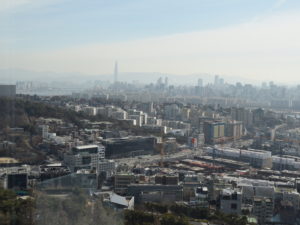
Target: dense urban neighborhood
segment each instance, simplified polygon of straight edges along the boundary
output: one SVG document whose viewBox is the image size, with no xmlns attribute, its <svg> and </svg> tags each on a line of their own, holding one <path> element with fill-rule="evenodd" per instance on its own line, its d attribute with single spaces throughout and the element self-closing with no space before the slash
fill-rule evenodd
<svg viewBox="0 0 300 225">
<path fill-rule="evenodd" d="M 54 90 L 52 95 L 30 94 L 39 84 L 20 82 L 16 85 L 0 85 L 0 221 L 7 221 L 2 224 L 85 224 L 193 224 L 197 225 L 220 224 L 300 224 L 300 120 L 299 107 L 300 87 L 289 88 L 265 82 L 261 87 L 238 83 L 232 86 L 216 75 L 214 83 L 205 85 L 200 78 L 195 86 L 169 86 L 167 77 L 158 79 L 156 83 L 143 86 L 119 82 L 103 87 L 97 84 L 82 91 L 66 95 L 56 95 Z"/>
</svg>

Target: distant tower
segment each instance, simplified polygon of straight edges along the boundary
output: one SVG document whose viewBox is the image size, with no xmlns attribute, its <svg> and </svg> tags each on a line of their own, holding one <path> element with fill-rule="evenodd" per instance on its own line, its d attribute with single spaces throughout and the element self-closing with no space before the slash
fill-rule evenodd
<svg viewBox="0 0 300 225">
<path fill-rule="evenodd" d="M 215 78 L 214 85 L 219 85 L 219 76 L 217 75 L 215 75 Z"/>
<path fill-rule="evenodd" d="M 224 79 L 222 78 L 219 79 L 219 84 L 222 85 L 224 85 Z"/>
<path fill-rule="evenodd" d="M 199 78 L 198 81 L 198 86 L 201 87 L 203 86 L 203 80 Z"/>
<path fill-rule="evenodd" d="M 165 77 L 165 85 L 167 88 L 168 84 L 168 77 Z"/>
<path fill-rule="evenodd" d="M 114 73 L 114 83 L 117 83 L 118 81 L 118 63 L 116 60 L 115 64 Z"/>
<path fill-rule="evenodd" d="M 162 82 L 162 77 L 161 77 L 157 80 L 157 84 L 158 86 L 162 85 L 163 81 Z"/>
</svg>

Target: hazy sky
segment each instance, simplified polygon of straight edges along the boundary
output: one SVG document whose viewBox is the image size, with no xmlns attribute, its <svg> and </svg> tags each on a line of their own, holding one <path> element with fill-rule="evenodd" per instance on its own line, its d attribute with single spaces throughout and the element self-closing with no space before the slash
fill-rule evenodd
<svg viewBox="0 0 300 225">
<path fill-rule="evenodd" d="M 231 75 L 252 78 L 256 80 L 273 80 L 283 82 L 300 82 L 300 0 L 294 0 L 115 0 L 0 0 L 0 68 L 17 68 L 36 71 L 77 72 L 87 74 L 105 74 L 113 72 L 114 61 L 118 59 L 120 72 L 157 72 L 177 74 L 206 73 Z"/>
</svg>

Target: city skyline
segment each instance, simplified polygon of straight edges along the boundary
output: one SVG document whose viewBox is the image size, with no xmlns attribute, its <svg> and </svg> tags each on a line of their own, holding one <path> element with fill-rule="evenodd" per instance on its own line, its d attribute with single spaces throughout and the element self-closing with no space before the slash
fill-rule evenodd
<svg viewBox="0 0 300 225">
<path fill-rule="evenodd" d="M 241 225 L 300 224 L 300 81 L 297 76 L 300 72 L 300 0 L 294 0 L 48 0 L 0 0 L 0 225 L 39 225 L 80 225 L 84 224 L 133 225 Z"/>
</svg>

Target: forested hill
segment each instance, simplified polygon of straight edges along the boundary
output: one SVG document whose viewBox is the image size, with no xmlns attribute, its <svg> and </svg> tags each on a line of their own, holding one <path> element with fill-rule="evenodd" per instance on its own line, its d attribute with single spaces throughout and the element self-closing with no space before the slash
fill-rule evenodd
<svg viewBox="0 0 300 225">
<path fill-rule="evenodd" d="M 86 117 L 82 113 L 78 113 L 72 110 L 36 101 L 19 98 L 14 99 L 4 98 L 0 98 L 0 129 L 7 127 L 24 127 L 29 126 L 32 118 L 45 117 L 45 118 L 49 117 L 54 118 L 63 119 L 66 121 L 71 122 L 77 125 L 80 125 L 80 120 Z"/>
</svg>

